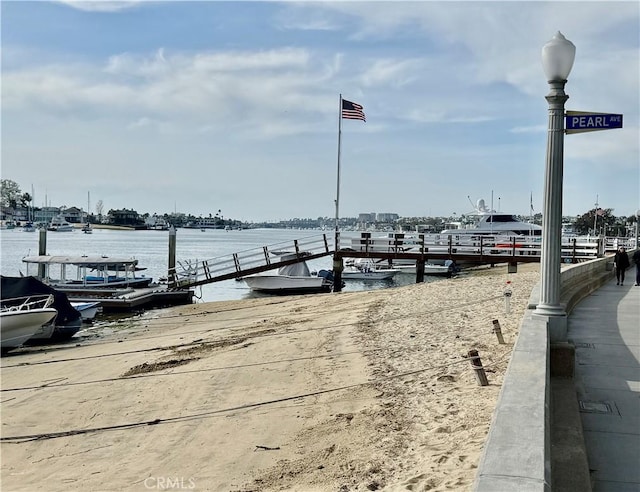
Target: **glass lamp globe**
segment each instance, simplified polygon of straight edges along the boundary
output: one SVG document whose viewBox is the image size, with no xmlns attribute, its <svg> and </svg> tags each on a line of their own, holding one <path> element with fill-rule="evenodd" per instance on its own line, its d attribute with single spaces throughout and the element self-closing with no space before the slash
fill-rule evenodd
<svg viewBox="0 0 640 492">
<path fill-rule="evenodd" d="M 550 41 L 546 43 L 542 49 L 542 62 L 544 71 L 548 81 L 567 80 L 574 62 L 576 49 L 574 44 L 565 38 L 559 30 Z"/>
</svg>

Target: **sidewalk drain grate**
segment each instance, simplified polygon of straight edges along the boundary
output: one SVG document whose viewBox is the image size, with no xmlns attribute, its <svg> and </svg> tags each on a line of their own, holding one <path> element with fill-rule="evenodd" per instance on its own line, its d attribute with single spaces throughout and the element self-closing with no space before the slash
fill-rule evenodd
<svg viewBox="0 0 640 492">
<path fill-rule="evenodd" d="M 575 348 L 582 348 L 595 349 L 595 344 L 593 343 L 576 343 L 574 344 Z"/>
<path fill-rule="evenodd" d="M 614 414 L 611 406 L 609 403 L 600 401 L 587 401 L 579 400 L 580 411 L 587 413 L 610 414 Z"/>
</svg>

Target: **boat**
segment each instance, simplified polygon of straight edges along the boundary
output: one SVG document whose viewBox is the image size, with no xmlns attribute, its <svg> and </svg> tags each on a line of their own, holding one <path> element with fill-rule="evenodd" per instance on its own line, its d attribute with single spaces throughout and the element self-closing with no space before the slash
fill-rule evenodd
<svg viewBox="0 0 640 492">
<path fill-rule="evenodd" d="M 327 270 L 320 270 L 316 274 L 312 274 L 306 262 L 298 255 L 294 253 L 278 253 L 280 256 L 280 261 L 285 261 L 299 259 L 296 263 L 289 264 L 279 268 L 275 274 L 270 271 L 246 276 L 242 278 L 252 291 L 274 294 L 297 294 L 331 292 L 333 285 L 333 273 Z"/>
<path fill-rule="evenodd" d="M 145 224 L 148 230 L 152 230 L 165 231 L 169 230 L 170 224 L 162 217 L 158 217 L 157 215 L 153 215 L 146 220 Z"/>
<path fill-rule="evenodd" d="M 37 228 L 35 224 L 32 223 L 34 222 L 26 222 L 22 229 L 23 232 L 36 232 Z"/>
<path fill-rule="evenodd" d="M 452 228 L 443 230 L 440 234 L 447 235 L 491 235 L 514 236 L 540 236 L 542 233 L 542 227 L 536 224 L 521 221 L 512 214 L 499 212 L 488 208 L 485 203 L 484 199 L 479 199 L 477 202 L 473 211 L 466 214 L 467 223 L 461 223 L 459 228 Z"/>
<path fill-rule="evenodd" d="M 74 231 L 73 225 L 67 221 L 61 214 L 52 218 L 47 228 L 48 231 L 63 232 L 70 232 Z"/>
<path fill-rule="evenodd" d="M 385 268 L 379 265 L 368 259 L 364 261 L 348 261 L 345 265 L 345 267 L 342 272 L 342 278 L 345 280 L 387 280 L 391 279 L 401 271 L 396 268 Z"/>
<path fill-rule="evenodd" d="M 5 298 L 11 299 L 18 298 L 51 296 L 51 305 L 58 313 L 54 319 L 42 324 L 39 328 L 25 343 L 29 344 L 38 343 L 44 343 L 68 340 L 80 330 L 82 322 L 82 317 L 79 311 L 73 308 L 66 294 L 45 284 L 36 278 L 31 276 L 21 277 L 10 277 L 2 276 L 0 285 L 3 298 L 2 302 L 5 303 Z"/>
<path fill-rule="evenodd" d="M 80 313 L 83 322 L 89 323 L 94 320 L 99 310 L 100 306 L 100 302 L 70 302 L 71 306 Z"/>
<path fill-rule="evenodd" d="M 138 266 L 138 260 L 133 258 L 121 258 L 102 256 L 70 256 L 38 255 L 21 259 L 27 266 L 27 276 L 32 266 L 44 266 L 44 275 L 41 279 L 48 285 L 62 291 L 70 291 L 89 290 L 107 288 L 135 288 L 148 287 L 152 280 L 152 277 L 136 276 L 135 272 L 146 269 Z M 67 270 L 75 268 L 75 274 Z"/>
<path fill-rule="evenodd" d="M 10 297 L 2 300 L 0 310 L 0 346 L 3 353 L 22 345 L 39 331 L 43 325 L 54 320 L 58 312 L 51 305 L 53 301 L 53 296 L 49 295 L 40 296 Z M 6 294 L 3 287 L 2 294 Z"/>
</svg>

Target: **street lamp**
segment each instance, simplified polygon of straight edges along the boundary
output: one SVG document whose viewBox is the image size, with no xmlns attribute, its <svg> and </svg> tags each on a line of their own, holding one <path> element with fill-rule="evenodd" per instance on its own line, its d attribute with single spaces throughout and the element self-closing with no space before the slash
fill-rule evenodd
<svg viewBox="0 0 640 492">
<path fill-rule="evenodd" d="M 542 65 L 551 90 L 547 96 L 549 121 L 546 157 L 545 184 L 543 202 L 543 219 L 541 265 L 541 283 L 540 300 L 533 314 L 547 317 L 551 340 L 566 340 L 566 309 L 560 303 L 561 234 L 562 218 L 563 153 L 564 135 L 564 106 L 569 96 L 563 91 L 575 58 L 575 46 L 558 31 L 554 36 L 542 49 Z"/>
</svg>

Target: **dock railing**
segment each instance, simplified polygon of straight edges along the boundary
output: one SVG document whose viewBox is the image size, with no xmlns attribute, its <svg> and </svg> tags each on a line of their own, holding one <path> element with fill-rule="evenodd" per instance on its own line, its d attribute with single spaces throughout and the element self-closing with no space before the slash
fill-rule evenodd
<svg viewBox="0 0 640 492">
<path fill-rule="evenodd" d="M 309 260 L 333 254 L 332 244 L 328 241 L 326 234 L 322 234 L 246 250 L 209 259 L 201 260 L 196 259 L 176 261 L 176 267 L 169 270 L 169 287 L 180 288 L 201 285 L 213 282 L 236 278 L 277 268 L 305 260 Z M 281 258 L 284 254 L 293 256 L 281 261 Z"/>
<path fill-rule="evenodd" d="M 530 262 L 540 261 L 541 251 L 541 236 L 480 235 L 466 234 L 415 234 L 391 233 L 386 237 L 373 237 L 368 231 L 355 238 L 343 238 L 339 243 L 338 253 L 341 258 L 349 257 L 349 252 L 357 253 L 358 257 L 367 256 L 380 258 L 404 255 L 408 257 L 422 256 L 426 258 L 476 259 L 481 262 Z M 327 256 L 334 253 L 333 237 L 329 240 L 326 234 L 322 234 L 251 249 L 208 259 L 189 259 L 176 261 L 176 266 L 168 271 L 168 288 L 183 288 L 250 275 L 301 261 Z M 563 237 L 561 255 L 563 263 L 577 263 L 599 258 L 627 242 L 624 238 L 595 237 Z M 294 258 L 283 262 L 280 258 L 284 253 L 295 254 Z"/>
<path fill-rule="evenodd" d="M 373 238 L 370 233 L 362 233 L 360 237 L 351 240 L 350 249 L 361 253 L 380 254 L 403 253 L 415 253 L 427 256 L 432 255 L 460 255 L 495 256 L 508 258 L 525 256 L 541 257 L 541 236 L 478 235 L 466 234 L 419 234 L 415 235 L 393 234 L 383 238 Z M 590 238 L 582 237 L 564 237 L 562 243 L 562 261 L 571 264 L 604 256 L 605 244 L 604 238 L 594 237 Z"/>
</svg>

